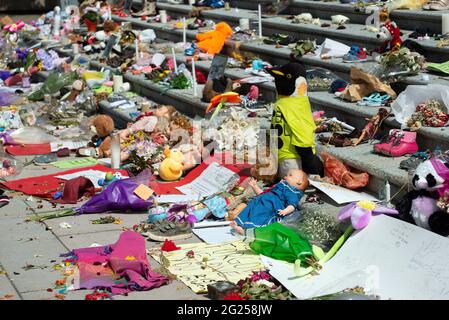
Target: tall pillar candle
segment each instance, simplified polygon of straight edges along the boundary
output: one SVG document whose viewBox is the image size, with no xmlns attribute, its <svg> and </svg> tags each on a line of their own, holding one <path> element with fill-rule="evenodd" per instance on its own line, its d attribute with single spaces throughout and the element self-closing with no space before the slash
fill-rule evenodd
<svg viewBox="0 0 449 320">
<path fill-rule="evenodd" d="M 116 93 L 120 92 L 121 88 L 123 84 L 123 76 L 121 75 L 113 75 L 113 87 L 114 93 Z"/>
<path fill-rule="evenodd" d="M 445 13 L 446 14 L 442 14 L 442 33 L 443 35 L 447 33 L 449 33 L 449 14 Z"/>
<path fill-rule="evenodd" d="M 173 60 L 175 73 L 177 73 L 178 72 L 177 65 L 176 57 L 174 48 L 173 47 L 171 48 Z"/>
<path fill-rule="evenodd" d="M 167 14 L 166 10 L 161 10 L 159 11 L 160 17 L 160 22 L 163 23 L 167 23 Z"/>
<path fill-rule="evenodd" d="M 119 169 L 120 167 L 120 137 L 117 131 L 114 131 L 111 135 L 111 168 L 114 169 Z"/>
<path fill-rule="evenodd" d="M 262 21 L 261 10 L 261 6 L 262 5 L 258 4 L 258 25 L 259 37 L 262 38 Z"/>
<path fill-rule="evenodd" d="M 243 18 L 239 20 L 239 26 L 241 30 L 249 30 L 250 28 L 249 23 L 249 19 L 245 18 Z"/>
<path fill-rule="evenodd" d="M 136 38 L 135 43 L 135 48 L 136 62 L 139 58 L 139 52 L 138 41 Z"/>
<path fill-rule="evenodd" d="M 187 43 L 186 42 L 186 18 L 184 17 L 182 18 L 183 30 L 183 44 Z"/>
<path fill-rule="evenodd" d="M 197 82 L 196 77 L 195 64 L 195 60 L 193 56 L 192 58 L 192 69 L 193 85 L 194 97 L 197 97 Z"/>
</svg>

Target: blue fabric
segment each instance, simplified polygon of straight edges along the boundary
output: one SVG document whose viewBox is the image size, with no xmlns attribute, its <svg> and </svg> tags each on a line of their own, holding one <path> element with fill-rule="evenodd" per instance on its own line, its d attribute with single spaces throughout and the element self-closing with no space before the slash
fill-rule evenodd
<svg viewBox="0 0 449 320">
<path fill-rule="evenodd" d="M 249 202 L 247 206 L 238 216 L 235 221 L 239 225 L 243 228 L 252 228 L 261 227 L 276 222 L 280 221 L 282 217 L 278 216 L 278 211 L 286 208 L 287 206 L 292 205 L 297 209 L 299 208 L 299 201 L 305 193 L 297 188 L 290 186 L 285 180 L 281 180 L 273 189 L 268 192 L 258 196 Z"/>
<path fill-rule="evenodd" d="M 209 209 L 210 211 L 215 217 L 220 218 L 224 218 L 225 215 L 227 211 L 227 206 L 226 201 L 223 197 L 217 196 L 214 197 L 206 200 L 205 199 L 204 203 Z"/>
</svg>

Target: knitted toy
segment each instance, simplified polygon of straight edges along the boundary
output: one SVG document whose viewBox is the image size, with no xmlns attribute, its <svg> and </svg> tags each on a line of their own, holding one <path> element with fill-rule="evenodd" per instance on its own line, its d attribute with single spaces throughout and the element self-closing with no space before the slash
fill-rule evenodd
<svg viewBox="0 0 449 320">
<path fill-rule="evenodd" d="M 395 50 L 400 48 L 402 44 L 401 33 L 399 28 L 395 22 L 388 21 L 380 27 L 380 31 L 377 35 L 377 38 L 385 41 L 383 45 L 377 50 L 381 53 L 383 53 L 391 50 Z"/>
<path fill-rule="evenodd" d="M 197 47 L 203 51 L 209 54 L 215 54 L 219 53 L 222 49 L 227 38 L 228 38 L 233 34 L 233 30 L 228 24 L 224 22 L 220 22 L 215 26 L 215 30 L 197 34 L 196 38 L 198 42 Z"/>
</svg>

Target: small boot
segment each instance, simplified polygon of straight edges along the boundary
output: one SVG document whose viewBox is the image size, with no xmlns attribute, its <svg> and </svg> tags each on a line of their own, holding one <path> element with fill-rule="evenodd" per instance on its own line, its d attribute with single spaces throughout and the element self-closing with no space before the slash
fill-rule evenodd
<svg viewBox="0 0 449 320">
<path fill-rule="evenodd" d="M 140 17 L 145 16 L 151 16 L 156 15 L 156 1 L 144 0 L 144 3 L 141 11 L 132 14 L 132 16 Z"/>
<path fill-rule="evenodd" d="M 394 157 L 398 157 L 403 156 L 407 154 L 412 154 L 418 151 L 418 146 L 416 142 L 416 132 L 412 132 L 404 131 L 396 129 L 391 129 L 386 142 L 374 145 L 374 152 Z"/>
</svg>

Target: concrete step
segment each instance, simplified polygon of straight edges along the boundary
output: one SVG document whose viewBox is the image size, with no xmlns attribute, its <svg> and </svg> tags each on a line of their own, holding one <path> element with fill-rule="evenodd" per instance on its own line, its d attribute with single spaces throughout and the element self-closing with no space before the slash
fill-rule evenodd
<svg viewBox="0 0 449 320">
<path fill-rule="evenodd" d="M 283 64 L 290 61 L 290 49 L 286 48 L 277 48 L 273 45 L 268 45 L 259 40 L 240 42 L 230 40 L 226 42 L 223 52 L 229 54 L 234 51 L 246 52 L 254 54 L 267 61 L 273 64 Z M 322 59 L 313 55 L 307 55 L 298 59 L 308 67 L 320 67 L 328 69 L 336 73 L 339 77 L 348 80 L 350 68 L 354 66 L 369 71 L 377 64 L 369 61 L 362 63 L 344 63 L 341 58 L 335 58 L 327 60 Z M 124 19 L 113 15 L 113 19 L 119 22 L 131 22 L 136 29 L 153 29 L 159 38 L 177 42 L 182 41 L 182 30 L 175 29 L 169 24 L 153 23 L 145 22 L 139 19 L 130 17 Z M 437 83 L 445 85 L 449 85 L 449 77 L 446 77 L 422 72 L 415 76 L 408 77 L 400 81 L 404 89 L 407 84 L 420 84 Z M 194 30 L 186 30 L 187 41 L 194 40 L 198 31 Z M 424 74 L 428 79 L 424 80 Z"/>
<path fill-rule="evenodd" d="M 262 19 L 263 31 L 263 35 L 269 36 L 275 33 L 286 33 L 301 39 L 307 39 L 316 40 L 319 44 L 326 38 L 330 38 L 344 43 L 350 46 L 354 44 L 372 49 L 379 47 L 383 44 L 383 41 L 377 38 L 375 33 L 362 30 L 363 25 L 351 23 L 347 24 L 345 30 L 337 30 L 335 25 L 325 28 L 310 24 L 297 24 L 293 23 L 284 16 L 271 16 Z M 251 10 L 239 9 L 237 13 L 236 10 L 214 9 L 201 12 L 202 17 L 216 21 L 225 21 L 234 26 L 238 26 L 240 18 L 248 18 L 252 21 L 257 22 L 257 11 Z M 449 60 L 449 48 L 436 48 L 436 40 L 431 39 L 418 42 L 426 51 L 426 57 L 429 61 L 436 62 L 444 62 Z M 158 8 L 166 10 L 171 16 L 184 16 L 191 11 L 191 7 L 187 5 L 158 4 Z M 404 40 L 411 31 L 402 30 Z M 321 23 L 330 23 L 330 20 L 326 20 L 322 19 Z"/>
<path fill-rule="evenodd" d="M 292 0 L 287 10 L 283 13 L 295 15 L 306 12 L 310 13 L 315 17 L 322 19 L 330 19 L 331 15 L 341 14 L 347 16 L 351 22 L 364 25 L 366 24 L 366 20 L 371 13 L 368 14 L 364 12 L 357 11 L 352 4 L 344 4 L 337 1 L 329 2 L 326 1 Z M 437 33 L 441 33 L 441 15 L 449 12 L 448 10 L 442 11 L 426 11 L 421 9 L 411 10 L 400 10 L 393 10 L 390 15 L 390 19 L 396 22 L 401 29 L 410 30 L 422 29 Z"/>
</svg>

